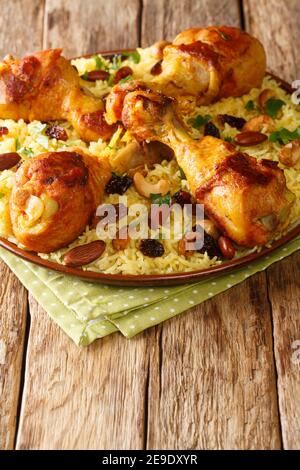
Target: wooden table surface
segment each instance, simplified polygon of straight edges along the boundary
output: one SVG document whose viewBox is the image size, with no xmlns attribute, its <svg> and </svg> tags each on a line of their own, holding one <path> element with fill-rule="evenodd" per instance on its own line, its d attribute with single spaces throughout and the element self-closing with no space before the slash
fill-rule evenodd
<svg viewBox="0 0 300 470">
<path fill-rule="evenodd" d="M 239 285 L 191 310 L 130 340 L 116 334 L 98 341 L 88 348 L 78 348 L 49 318 L 5 265 L 1 262 L 0 319 L 0 449 L 195 449 L 295 449 L 300 447 L 300 286 L 299 280 L 300 256 L 299 252 Z M 300 0 L 0 0 L 0 56 L 10 53 L 19 55 L 49 47 L 63 47 L 65 55 L 69 57 L 100 50 L 146 46 L 161 38 L 171 39 L 184 28 L 200 25 L 223 24 L 242 26 L 262 40 L 266 49 L 269 69 L 289 80 L 300 79 L 299 53 L 300 13 Z"/>
</svg>

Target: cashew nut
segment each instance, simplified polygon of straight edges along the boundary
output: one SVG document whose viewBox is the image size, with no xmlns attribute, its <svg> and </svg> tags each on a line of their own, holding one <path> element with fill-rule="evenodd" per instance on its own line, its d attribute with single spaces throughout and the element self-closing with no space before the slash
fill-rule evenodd
<svg viewBox="0 0 300 470">
<path fill-rule="evenodd" d="M 242 130 L 245 131 L 263 132 L 261 133 L 269 132 L 273 132 L 275 129 L 275 124 L 273 120 L 270 116 L 262 114 L 251 119 L 244 125 Z"/>
<path fill-rule="evenodd" d="M 266 104 L 268 100 L 275 97 L 276 95 L 274 90 L 270 89 L 264 89 L 260 94 L 258 98 L 258 102 L 261 109 L 265 109 Z"/>
<path fill-rule="evenodd" d="M 25 208 L 25 212 L 28 218 L 27 221 L 29 226 L 34 225 L 37 220 L 41 217 L 43 213 L 45 208 L 44 204 L 40 198 L 36 196 L 32 195 L 30 195 L 26 202 Z"/>
<path fill-rule="evenodd" d="M 292 167 L 296 165 L 299 162 L 300 158 L 300 140 L 295 140 L 290 142 L 283 147 L 282 147 L 281 151 L 279 155 L 279 159 L 281 163 L 288 167 Z"/>
<path fill-rule="evenodd" d="M 170 185 L 169 181 L 163 179 L 158 182 L 159 183 L 153 184 L 152 184 L 146 181 L 144 177 L 141 173 L 137 172 L 136 174 L 135 172 L 133 179 L 135 187 L 138 193 L 142 196 L 143 196 L 149 199 L 151 194 L 157 194 L 166 195 L 170 189 Z"/>
<path fill-rule="evenodd" d="M 54 199 L 50 198 L 44 193 L 39 197 L 34 195 L 30 195 L 26 201 L 24 210 L 27 216 L 25 220 L 26 225 L 30 227 L 36 224 L 42 217 L 42 221 L 49 218 L 57 212 L 58 208 L 58 203 Z"/>
</svg>

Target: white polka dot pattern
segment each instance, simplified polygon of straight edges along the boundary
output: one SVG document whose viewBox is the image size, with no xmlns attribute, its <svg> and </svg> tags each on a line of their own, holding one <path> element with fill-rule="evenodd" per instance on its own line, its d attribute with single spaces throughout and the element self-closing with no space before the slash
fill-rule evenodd
<svg viewBox="0 0 300 470">
<path fill-rule="evenodd" d="M 168 319 L 226 290 L 243 281 L 255 273 L 263 270 L 273 263 L 284 258 L 300 248 L 300 236 L 283 247 L 253 263 L 243 268 L 213 279 L 206 279 L 194 284 L 167 288 L 163 287 L 150 287 L 121 288 L 101 285 L 74 279 L 39 267 L 20 259 L 0 248 L 0 256 L 14 272 L 41 305 L 58 324 L 78 345 L 88 345 L 96 339 L 120 330 L 125 337 L 129 338 L 149 327 Z"/>
</svg>

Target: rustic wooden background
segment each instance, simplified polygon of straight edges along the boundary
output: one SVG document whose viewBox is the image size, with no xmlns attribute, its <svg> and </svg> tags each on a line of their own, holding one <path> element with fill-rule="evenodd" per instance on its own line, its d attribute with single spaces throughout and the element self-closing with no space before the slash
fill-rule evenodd
<svg viewBox="0 0 300 470">
<path fill-rule="evenodd" d="M 2 262 L 1 266 L 0 319 L 0 449 L 97 449 L 191 449 L 195 448 L 224 449 L 295 449 L 300 447 L 300 364 L 292 361 L 292 343 L 300 338 L 300 288 L 299 284 L 300 252 L 237 286 L 178 317 L 150 330 L 130 341 L 117 334 L 97 342 L 87 349 L 77 348 L 48 317 Z M 262 40 L 267 51 L 269 68 L 287 80 L 300 79 L 299 59 L 300 7 L 299 0 L 40 0 L 0 0 L 0 52 L 20 55 L 44 48 L 63 46 L 67 56 L 114 48 L 127 48 L 146 45 L 163 38 L 171 39 L 184 28 L 215 23 L 242 26 Z"/>
</svg>

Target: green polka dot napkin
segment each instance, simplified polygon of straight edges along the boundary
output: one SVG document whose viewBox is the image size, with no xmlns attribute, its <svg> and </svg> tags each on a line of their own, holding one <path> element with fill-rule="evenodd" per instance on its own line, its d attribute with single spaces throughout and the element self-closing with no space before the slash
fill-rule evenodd
<svg viewBox="0 0 300 470">
<path fill-rule="evenodd" d="M 1 248 L 0 253 L 1 257 L 56 323 L 79 345 L 87 345 L 97 339 L 117 331 L 121 332 L 125 337 L 130 338 L 149 327 L 160 323 L 192 307 L 237 284 L 257 272 L 265 269 L 273 263 L 291 254 L 300 248 L 300 235 L 283 247 L 243 268 L 227 274 L 192 284 L 166 288 L 162 287 L 121 288 L 101 285 L 79 280 L 35 265 L 19 258 Z"/>
</svg>

